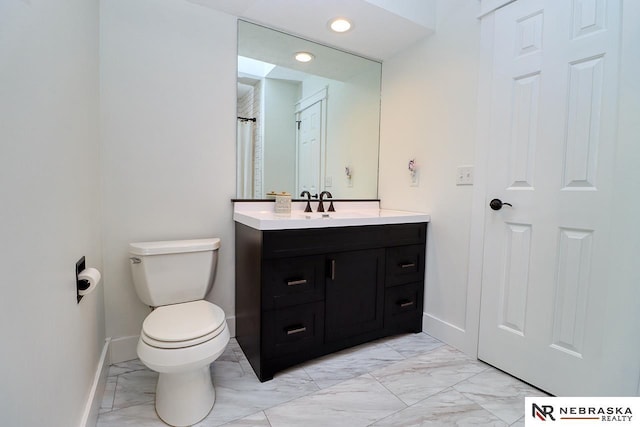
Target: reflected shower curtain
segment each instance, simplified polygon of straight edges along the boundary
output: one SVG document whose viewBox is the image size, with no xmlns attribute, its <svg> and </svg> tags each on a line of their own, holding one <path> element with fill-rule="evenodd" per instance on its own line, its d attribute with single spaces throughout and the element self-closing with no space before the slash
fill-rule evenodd
<svg viewBox="0 0 640 427">
<path fill-rule="evenodd" d="M 254 197 L 253 192 L 254 181 L 253 177 L 254 163 L 254 141 L 253 122 L 245 120 L 238 120 L 237 127 L 237 186 L 236 197 L 249 199 Z"/>
</svg>

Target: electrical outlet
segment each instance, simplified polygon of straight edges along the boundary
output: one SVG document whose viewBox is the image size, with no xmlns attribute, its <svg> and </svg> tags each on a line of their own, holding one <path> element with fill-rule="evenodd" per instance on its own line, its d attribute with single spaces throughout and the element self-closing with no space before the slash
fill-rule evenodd
<svg viewBox="0 0 640 427">
<path fill-rule="evenodd" d="M 325 187 L 332 187 L 332 177 L 330 176 L 326 176 L 325 179 Z"/>
<path fill-rule="evenodd" d="M 458 166 L 456 174 L 456 185 L 473 185 L 473 166 Z"/>
</svg>

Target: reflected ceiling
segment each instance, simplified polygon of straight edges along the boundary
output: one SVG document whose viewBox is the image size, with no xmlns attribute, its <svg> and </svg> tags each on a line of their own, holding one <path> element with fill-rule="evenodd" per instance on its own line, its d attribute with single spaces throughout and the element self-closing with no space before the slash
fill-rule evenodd
<svg viewBox="0 0 640 427">
<path fill-rule="evenodd" d="M 240 17 L 247 20 L 326 44 L 373 59 L 383 60 L 392 56 L 419 40 L 433 33 L 435 18 L 435 0 L 306 0 L 302 3 L 298 0 L 188 0 L 188 1 Z M 339 34 L 331 32 L 328 28 L 328 21 L 339 16 L 349 17 L 354 23 L 354 28 L 347 33 Z"/>
</svg>

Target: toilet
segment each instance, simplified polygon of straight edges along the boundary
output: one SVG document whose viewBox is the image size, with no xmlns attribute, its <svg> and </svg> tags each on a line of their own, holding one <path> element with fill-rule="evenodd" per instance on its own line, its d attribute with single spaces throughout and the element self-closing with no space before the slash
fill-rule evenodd
<svg viewBox="0 0 640 427">
<path fill-rule="evenodd" d="M 137 347 L 138 358 L 150 369 L 159 373 L 155 404 L 157 414 L 166 423 L 173 426 L 190 426 L 205 418 L 215 403 L 215 392 L 211 378 L 210 364 L 222 354 L 230 339 L 224 311 L 216 305 L 204 300 L 212 288 L 216 269 L 220 238 L 206 239 L 129 243 L 132 276 L 136 292 L 141 301 L 154 309 L 144 320 Z"/>
</svg>

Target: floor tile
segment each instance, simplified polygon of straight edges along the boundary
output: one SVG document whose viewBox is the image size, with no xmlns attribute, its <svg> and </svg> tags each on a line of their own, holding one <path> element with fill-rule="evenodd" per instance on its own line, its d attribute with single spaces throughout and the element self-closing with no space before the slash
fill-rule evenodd
<svg viewBox="0 0 640 427">
<path fill-rule="evenodd" d="M 109 376 L 106 380 L 105 388 L 101 405 L 100 413 L 105 412 L 111 411 L 113 408 L 116 390 L 117 376 Z"/>
<path fill-rule="evenodd" d="M 109 367 L 108 376 L 115 376 L 130 372 L 143 370 L 147 370 L 147 368 L 139 359 L 114 364 Z"/>
<path fill-rule="evenodd" d="M 263 411 L 259 412 L 251 415 L 238 420 L 233 421 L 224 425 L 224 427 L 272 427 Z"/>
<path fill-rule="evenodd" d="M 96 427 L 126 427 L 130 426 L 143 427 L 166 427 L 166 424 L 159 419 L 155 411 L 154 402 L 132 406 L 122 409 L 106 413 L 100 414 Z"/>
<path fill-rule="evenodd" d="M 212 411 L 197 427 L 212 427 L 216 426 L 239 427 L 250 426 L 261 427 L 368 426 L 441 426 L 454 425 L 523 426 L 523 395 L 539 395 L 537 390 L 424 334 L 404 334 L 369 343 L 296 366 L 276 374 L 273 380 L 263 383 L 258 380 L 236 340 L 232 339 L 224 352 L 212 365 L 211 372 L 216 392 L 216 402 Z M 156 415 L 154 405 L 157 373 L 150 371 L 138 360 L 111 365 L 97 427 L 166 426 Z"/>
<path fill-rule="evenodd" d="M 401 360 L 406 359 L 400 353 L 384 343 L 376 342 L 371 343 L 344 350 L 303 364 L 302 367 L 320 388 L 325 388 L 346 380 L 357 377 L 363 374 Z"/>
<path fill-rule="evenodd" d="M 424 333 L 419 333 L 415 334 L 404 334 L 385 338 L 380 341 L 389 346 L 402 355 L 407 358 L 412 357 L 429 352 L 445 345 L 444 343 Z"/>
<path fill-rule="evenodd" d="M 484 372 L 470 378 L 455 385 L 454 388 L 495 415 L 509 424 L 513 423 L 523 416 L 525 396 L 546 396 L 546 394 L 494 368 L 491 367 Z"/>
<path fill-rule="evenodd" d="M 286 373 L 278 375 L 273 380 L 261 383 L 253 373 L 232 377 L 224 377 L 214 378 L 214 386 L 216 393 L 216 401 L 213 409 L 207 418 L 201 422 L 200 427 L 214 427 L 238 419 L 242 418 L 257 412 L 317 391 L 318 387 L 304 371 L 299 371 L 294 373 Z"/>
<path fill-rule="evenodd" d="M 412 427 L 416 426 L 431 427 L 466 426 L 507 427 L 508 425 L 476 403 L 468 399 L 460 393 L 449 388 L 377 422 L 372 426 Z"/>
<path fill-rule="evenodd" d="M 487 365 L 469 358 L 462 353 L 448 346 L 443 346 L 428 353 L 405 360 L 372 372 L 373 376 L 392 392 L 407 404 L 411 405 L 460 382 L 487 369 Z"/>
<path fill-rule="evenodd" d="M 118 375 L 115 396 L 113 404 L 113 409 L 120 409 L 145 403 L 152 402 L 155 400 L 155 391 L 157 383 L 158 373 L 146 369 L 142 370 L 132 371 L 124 374 Z"/>
<path fill-rule="evenodd" d="M 307 427 L 346 426 L 350 427 L 367 426 L 378 420 L 406 407 L 406 405 L 398 399 L 368 374 L 361 376 L 321 390 L 315 393 L 266 410 L 265 413 L 272 427 L 281 427 L 302 426 Z"/>
</svg>

